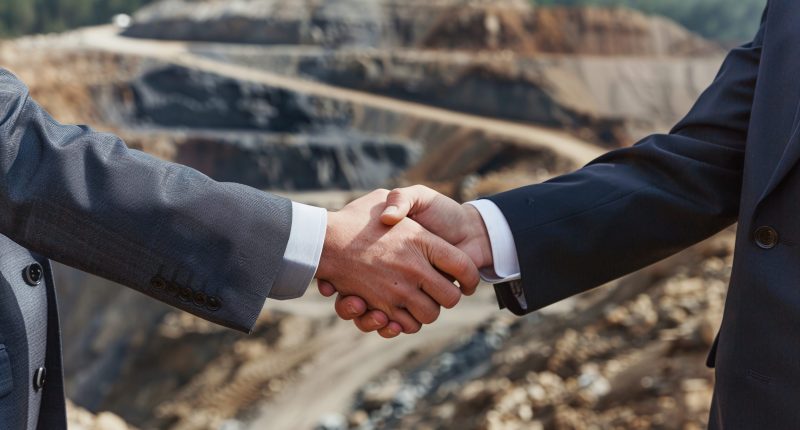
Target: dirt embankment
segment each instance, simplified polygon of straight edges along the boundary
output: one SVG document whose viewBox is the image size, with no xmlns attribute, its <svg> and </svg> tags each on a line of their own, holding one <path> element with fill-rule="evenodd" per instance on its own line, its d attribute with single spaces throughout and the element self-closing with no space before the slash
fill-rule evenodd
<svg viewBox="0 0 800 430">
<path fill-rule="evenodd" d="M 647 16 L 639 12 L 623 8 L 615 9 L 587 7 L 551 7 L 522 10 L 501 3 L 492 5 L 454 6 L 451 10 L 441 14 L 436 23 L 418 45 L 424 48 L 455 50 L 494 50 L 510 51 L 520 54 L 554 53 L 559 54 L 615 56 L 656 56 L 685 57 L 702 56 L 718 53 L 721 47 L 688 31 L 670 20 L 659 17 Z"/>
<path fill-rule="evenodd" d="M 203 41 L 282 45 L 324 46 L 328 48 L 400 48 L 466 50 L 502 50 L 523 54 L 546 53 L 600 55 L 692 56 L 703 56 L 717 52 L 720 48 L 665 18 L 647 16 L 634 10 L 581 7 L 532 7 L 527 1 L 408 0 L 404 1 L 390 0 L 239 0 L 228 2 L 195 2 L 184 0 L 166 0 L 141 10 L 126 34 L 137 37 L 177 40 Z"/>
</svg>

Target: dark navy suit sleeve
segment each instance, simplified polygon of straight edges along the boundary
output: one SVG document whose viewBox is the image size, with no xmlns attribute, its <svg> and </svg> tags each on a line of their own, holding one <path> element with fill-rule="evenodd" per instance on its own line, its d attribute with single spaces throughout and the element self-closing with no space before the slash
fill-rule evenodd
<svg viewBox="0 0 800 430">
<path fill-rule="evenodd" d="M 490 197 L 507 218 L 515 240 L 521 269 L 522 285 L 527 307 L 521 306 L 511 291 L 519 289 L 503 285 L 496 286 L 499 302 L 518 315 L 530 312 L 612 280 L 662 259 L 706 238 L 734 223 L 738 216 L 745 149 L 766 24 L 762 21 L 761 28 L 752 42 L 730 52 L 711 86 L 704 92 L 688 114 L 668 135 L 652 135 L 631 147 L 610 152 L 577 171 L 542 184 L 525 187 Z"/>
<path fill-rule="evenodd" d="M 27 88 L 9 72 L 0 69 L 0 233 L 20 244 L 49 258 L 122 284 L 213 322 L 244 331 L 251 330 L 280 270 L 290 232 L 292 216 L 291 202 L 242 185 L 216 182 L 190 168 L 156 159 L 139 151 L 129 149 L 119 138 L 84 127 L 62 125 L 55 121 L 29 97 Z"/>
</svg>

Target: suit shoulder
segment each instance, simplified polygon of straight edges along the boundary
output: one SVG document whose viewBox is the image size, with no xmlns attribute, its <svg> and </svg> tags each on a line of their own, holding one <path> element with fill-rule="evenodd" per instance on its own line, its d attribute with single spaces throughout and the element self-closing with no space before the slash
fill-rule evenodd
<svg viewBox="0 0 800 430">
<path fill-rule="evenodd" d="M 9 125 L 14 124 L 26 106 L 29 96 L 29 91 L 26 85 L 7 69 L 0 68 L 0 128 L 4 128 Z"/>
<path fill-rule="evenodd" d="M 25 98 L 28 94 L 28 87 L 11 72 L 4 68 L 0 68 L 0 96 L 4 104 L 10 101 L 9 98 L 18 97 Z"/>
</svg>

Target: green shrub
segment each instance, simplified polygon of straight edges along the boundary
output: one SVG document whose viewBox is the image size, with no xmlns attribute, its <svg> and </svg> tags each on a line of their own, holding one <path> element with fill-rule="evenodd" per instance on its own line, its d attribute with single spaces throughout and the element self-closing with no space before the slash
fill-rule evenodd
<svg viewBox="0 0 800 430">
<path fill-rule="evenodd" d="M 108 23 L 112 16 L 119 13 L 131 13 L 143 5 L 154 0 L 0 0 L 0 36 L 14 36 L 23 34 L 56 32 L 82 26 Z"/>
<path fill-rule="evenodd" d="M 538 5 L 582 5 L 619 6 L 633 8 L 647 13 L 665 16 L 674 20 L 691 30 L 704 36 L 728 44 L 737 43 L 748 40 L 755 34 L 766 0 L 531 0 Z"/>
</svg>

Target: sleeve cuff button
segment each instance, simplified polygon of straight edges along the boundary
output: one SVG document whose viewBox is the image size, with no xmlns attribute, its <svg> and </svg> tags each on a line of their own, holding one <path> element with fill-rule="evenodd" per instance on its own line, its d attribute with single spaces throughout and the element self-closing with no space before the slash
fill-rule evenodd
<svg viewBox="0 0 800 430">
<path fill-rule="evenodd" d="M 211 312 L 219 310 L 222 306 L 222 300 L 215 296 L 212 296 L 207 298 L 207 307 Z"/>
</svg>

